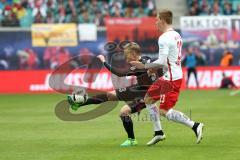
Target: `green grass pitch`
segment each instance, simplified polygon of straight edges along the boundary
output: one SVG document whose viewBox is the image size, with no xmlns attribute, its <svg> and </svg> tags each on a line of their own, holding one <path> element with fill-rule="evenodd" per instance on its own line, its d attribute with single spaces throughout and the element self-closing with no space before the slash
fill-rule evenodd
<svg viewBox="0 0 240 160">
<path fill-rule="evenodd" d="M 204 138 L 201 144 L 195 144 L 195 136 L 193 132 L 184 126 L 162 119 L 162 123 L 167 139 L 152 147 L 148 147 L 145 145 L 152 137 L 152 124 L 146 118 L 147 113 L 144 109 L 139 117 L 133 117 L 134 123 L 135 135 L 140 145 L 128 148 L 122 148 L 118 145 L 126 139 L 126 135 L 121 122 L 118 116 L 119 109 L 124 103 L 119 103 L 118 107 L 109 113 L 99 118 L 83 122 L 68 122 L 60 120 L 55 116 L 54 109 L 56 103 L 67 96 L 54 94 L 46 95 L 0 95 L 0 160 L 72 160 L 76 159 L 83 160 L 168 160 L 177 159 L 188 160 L 186 159 L 199 160 L 207 159 L 214 160 L 229 160 L 240 159 L 240 95 L 229 96 L 229 91 L 183 91 L 175 108 L 189 115 L 191 109 L 191 116 L 193 120 L 200 121 L 206 125 L 204 132 Z M 94 108 L 96 106 L 90 106 L 87 108 L 81 109 L 77 112 L 84 112 L 85 110 Z"/>
</svg>

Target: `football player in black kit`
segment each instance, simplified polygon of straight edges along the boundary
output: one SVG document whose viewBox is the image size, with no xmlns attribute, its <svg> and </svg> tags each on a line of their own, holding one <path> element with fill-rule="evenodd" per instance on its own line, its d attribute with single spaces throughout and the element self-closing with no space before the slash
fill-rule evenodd
<svg viewBox="0 0 240 160">
<path fill-rule="evenodd" d="M 157 79 L 163 75 L 162 70 L 160 69 L 156 71 L 143 69 L 141 70 L 137 69 L 129 64 L 128 62 L 133 61 L 139 60 L 143 63 L 149 63 L 153 60 L 146 56 L 141 56 L 140 46 L 134 42 L 128 42 L 123 48 L 123 52 L 126 59 L 126 63 L 121 67 L 117 67 L 113 65 L 107 63 L 104 56 L 99 54 L 98 58 L 110 72 L 120 77 L 131 76 L 136 76 L 137 80 L 137 84 L 123 88 L 119 88 L 114 90 L 115 91 L 108 92 L 90 97 L 82 104 L 78 106 L 80 107 L 92 104 L 99 104 L 108 101 L 124 101 L 128 103 L 122 107 L 120 111 L 120 117 L 123 123 L 123 125 L 128 135 L 128 139 L 119 146 L 134 146 L 138 143 L 135 138 L 133 128 L 133 123 L 130 114 L 134 113 L 139 112 L 144 108 L 146 108 L 145 103 L 144 105 L 143 99 L 147 91 L 149 86 Z M 155 132 L 155 136 L 162 133 Z M 156 113 L 150 115 L 155 117 L 154 114 L 158 114 L 158 112 L 154 112 Z M 159 122 L 159 119 L 155 120 Z"/>
</svg>

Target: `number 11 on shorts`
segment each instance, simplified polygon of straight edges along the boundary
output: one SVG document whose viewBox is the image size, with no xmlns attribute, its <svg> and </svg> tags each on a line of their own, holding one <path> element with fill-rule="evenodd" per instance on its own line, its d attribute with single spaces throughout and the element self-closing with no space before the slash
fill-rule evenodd
<svg viewBox="0 0 240 160">
<path fill-rule="evenodd" d="M 164 103 L 165 101 L 165 94 L 161 94 L 160 97 L 160 103 Z"/>
</svg>

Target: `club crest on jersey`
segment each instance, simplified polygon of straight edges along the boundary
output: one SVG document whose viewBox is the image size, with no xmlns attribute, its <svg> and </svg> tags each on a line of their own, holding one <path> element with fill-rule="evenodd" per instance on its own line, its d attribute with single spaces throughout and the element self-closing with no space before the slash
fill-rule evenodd
<svg viewBox="0 0 240 160">
<path fill-rule="evenodd" d="M 131 66 L 130 69 L 132 71 L 134 71 L 136 68 L 136 66 Z"/>
<path fill-rule="evenodd" d="M 163 49 L 164 47 L 164 45 L 163 44 L 159 44 L 159 49 Z"/>
</svg>

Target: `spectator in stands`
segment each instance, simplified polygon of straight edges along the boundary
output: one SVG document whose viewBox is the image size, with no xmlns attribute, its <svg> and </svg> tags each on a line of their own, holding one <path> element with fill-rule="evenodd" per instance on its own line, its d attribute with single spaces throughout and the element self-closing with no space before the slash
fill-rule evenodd
<svg viewBox="0 0 240 160">
<path fill-rule="evenodd" d="M 0 70 L 7 70 L 9 67 L 9 65 L 6 60 L 2 59 L 0 59 Z"/>
<path fill-rule="evenodd" d="M 233 55 L 229 50 L 225 49 L 223 55 L 221 59 L 220 66 L 224 67 L 231 66 L 233 63 Z"/>
<path fill-rule="evenodd" d="M 237 6 L 236 15 L 240 15 L 240 4 Z"/>
<path fill-rule="evenodd" d="M 216 35 L 213 30 L 211 30 L 209 35 L 207 37 L 205 44 L 210 48 L 214 48 L 218 47 L 218 39 Z"/>
<path fill-rule="evenodd" d="M 99 13 L 97 13 L 95 17 L 94 22 L 97 26 L 103 26 L 104 24 L 104 19 L 102 14 L 101 13 L 100 11 Z"/>
<path fill-rule="evenodd" d="M 59 47 L 59 51 L 57 57 L 58 62 L 58 66 L 64 63 L 70 59 L 70 55 L 69 51 L 65 48 L 63 47 Z"/>
<path fill-rule="evenodd" d="M 56 68 L 57 64 L 57 53 L 58 55 L 57 51 L 57 47 L 47 47 L 44 52 L 43 61 L 44 59 L 44 68 L 52 68 L 50 69 Z"/>
<path fill-rule="evenodd" d="M 90 15 L 89 14 L 87 10 L 86 10 L 80 15 L 79 20 L 79 22 L 82 23 L 93 23 L 94 21 L 93 17 Z"/>
<path fill-rule="evenodd" d="M 224 4 L 223 13 L 225 15 L 230 15 L 234 14 L 234 10 L 232 8 L 232 4 L 228 2 Z"/>
<path fill-rule="evenodd" d="M 197 0 L 193 0 L 191 4 L 190 5 L 189 15 L 192 16 L 199 15 L 201 11 Z"/>
<path fill-rule="evenodd" d="M 135 6 L 135 4 L 133 0 L 123 0 L 123 6 L 121 7 L 126 8 L 134 8 Z"/>
<path fill-rule="evenodd" d="M 213 9 L 212 13 L 213 11 L 212 15 L 216 16 L 221 15 L 220 10 L 220 8 L 218 7 L 220 7 L 218 3 L 218 1 L 215 1 L 213 5 Z"/>
<path fill-rule="evenodd" d="M 193 16 L 197 15 L 197 13 L 196 8 L 192 6 L 189 11 L 189 16 Z"/>
<path fill-rule="evenodd" d="M 21 5 L 19 5 L 16 11 L 17 18 L 20 20 L 21 19 L 28 13 L 25 12 L 27 12 L 25 8 Z"/>
<path fill-rule="evenodd" d="M 55 23 L 55 20 L 51 11 L 48 11 L 46 19 L 46 23 Z"/>
<path fill-rule="evenodd" d="M 45 21 L 44 22 L 44 17 L 42 16 L 40 12 L 38 12 L 35 17 L 34 23 L 44 23 Z"/>
<path fill-rule="evenodd" d="M 118 1 L 112 1 L 112 5 L 110 2 L 110 8 L 109 6 L 111 15 L 113 15 L 115 18 L 115 13 L 121 12 L 119 13 L 122 14 L 123 9 L 122 8 L 122 4 Z"/>
<path fill-rule="evenodd" d="M 82 64 L 90 64 L 91 60 L 90 56 L 93 55 L 95 55 L 87 48 L 82 48 L 81 50 L 80 48 L 79 55 L 79 59 Z"/>
<path fill-rule="evenodd" d="M 147 0 L 147 8 L 149 11 L 155 9 L 156 7 L 155 6 L 155 2 L 154 4 L 153 0 Z"/>
<path fill-rule="evenodd" d="M 34 17 L 38 15 L 39 13 L 42 17 L 46 17 L 47 13 L 47 7 L 46 3 L 43 2 L 43 0 L 35 0 L 32 6 L 33 11 L 32 12 L 32 16 Z"/>
<path fill-rule="evenodd" d="M 132 7 L 127 7 L 125 10 L 125 14 L 123 15 L 127 18 L 133 18 L 134 16 L 133 8 Z"/>
<path fill-rule="evenodd" d="M 2 26 L 16 27 L 19 26 L 19 20 L 17 18 L 16 14 L 9 12 L 6 17 L 2 20 Z"/>
<path fill-rule="evenodd" d="M 47 12 L 50 12 L 48 11 L 53 12 L 56 10 L 56 4 L 57 6 L 56 1 L 57 0 L 47 0 L 46 4 L 47 6 Z"/>
<path fill-rule="evenodd" d="M 72 15 L 77 15 L 77 14 L 74 2 L 73 0 L 69 0 L 68 3 L 69 9 L 70 7 L 70 13 L 71 11 Z"/>
<path fill-rule="evenodd" d="M 204 16 L 209 15 L 210 15 L 210 8 L 206 0 L 205 3 L 202 4 L 202 6 L 201 10 L 200 15 L 206 15 Z"/>
<path fill-rule="evenodd" d="M 221 81 L 220 89 L 232 89 L 237 88 L 233 81 L 232 82 L 232 78 L 231 77 L 227 77 L 223 71 L 222 77 L 223 77 Z"/>
<path fill-rule="evenodd" d="M 94 23 L 98 26 L 103 26 L 104 24 L 104 19 L 102 14 L 100 13 L 102 12 L 98 12 L 95 17 L 94 19 Z"/>
<path fill-rule="evenodd" d="M 138 8 L 134 10 L 134 17 L 138 17 L 141 18 L 146 16 L 146 15 L 142 6 L 139 6 Z M 150 14 L 152 15 L 155 13 Z"/>
<path fill-rule="evenodd" d="M 11 55 L 11 52 L 13 52 L 12 47 L 8 48 L 4 48 L 4 53 L 3 51 L 0 55 L 0 70 L 5 70 L 9 69 L 9 64 L 7 60 L 9 55 L 8 56 L 9 52 L 8 54 L 9 51 Z"/>
<path fill-rule="evenodd" d="M 79 22 L 77 14 L 73 11 L 70 16 L 70 18 L 69 22 L 72 23 L 78 23 Z"/>
<path fill-rule="evenodd" d="M 58 18 L 57 22 L 59 23 L 63 23 L 66 22 L 66 13 L 63 3 L 60 3 L 58 7 L 58 13 L 60 13 L 56 15 L 56 18 Z"/>
<path fill-rule="evenodd" d="M 36 53 L 31 49 L 26 49 L 24 50 L 28 53 L 29 57 L 28 55 L 27 66 L 26 70 L 27 69 L 32 70 L 32 69 L 36 69 L 38 64 L 38 58 Z"/>
<path fill-rule="evenodd" d="M 92 0 L 90 4 L 89 10 L 90 14 L 94 15 L 100 11 L 100 7 L 98 5 L 100 4 L 96 1 L 98 0 Z"/>
<path fill-rule="evenodd" d="M 29 70 L 36 69 L 38 64 L 38 58 L 36 54 L 32 49 L 26 48 L 27 49 L 17 51 L 17 55 L 19 56 L 19 68 L 25 70 Z"/>
<path fill-rule="evenodd" d="M 150 9 L 148 16 L 152 17 L 156 17 L 157 15 L 157 10 L 156 9 L 152 9 L 151 11 Z"/>
<path fill-rule="evenodd" d="M 112 17 L 123 17 L 122 13 L 121 12 L 120 8 L 116 7 L 114 10 L 113 15 L 112 13 Z"/>
<path fill-rule="evenodd" d="M 194 52 L 193 53 L 193 49 L 194 48 L 190 47 L 189 46 L 187 54 L 184 60 L 183 59 L 183 64 L 186 66 L 187 70 L 187 83 L 186 85 L 188 86 L 190 76 L 193 72 L 195 79 L 195 81 L 198 89 L 199 84 L 198 86 L 197 70 L 196 72 L 197 62 L 197 58 Z"/>
</svg>

